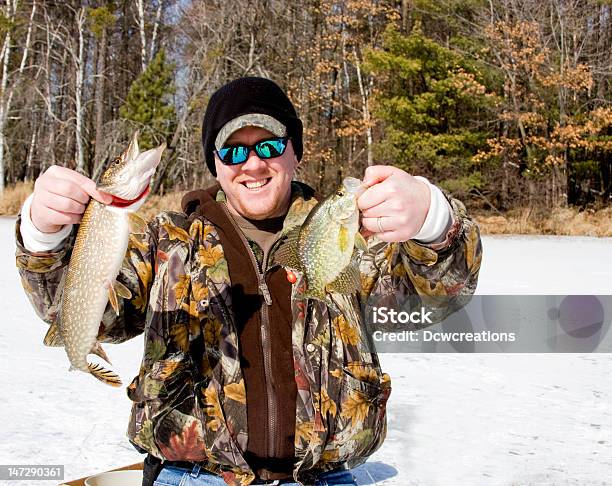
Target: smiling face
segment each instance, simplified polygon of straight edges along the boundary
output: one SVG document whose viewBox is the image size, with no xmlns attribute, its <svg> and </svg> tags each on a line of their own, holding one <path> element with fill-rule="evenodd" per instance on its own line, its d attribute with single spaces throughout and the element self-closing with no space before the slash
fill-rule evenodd
<svg viewBox="0 0 612 486">
<path fill-rule="evenodd" d="M 285 215 L 289 207 L 291 188 L 291 183 L 297 164 L 297 160 L 290 140 L 283 155 L 269 159 L 260 159 L 253 149 L 249 154 L 247 161 L 242 164 L 230 166 L 223 164 L 215 153 L 215 164 L 218 180 L 226 196 L 228 208 L 233 212 L 250 219 L 260 220 Z M 226 146 L 238 144 L 252 145 L 260 141 L 275 137 L 271 132 L 259 127 L 247 126 L 233 133 L 226 142 Z"/>
</svg>

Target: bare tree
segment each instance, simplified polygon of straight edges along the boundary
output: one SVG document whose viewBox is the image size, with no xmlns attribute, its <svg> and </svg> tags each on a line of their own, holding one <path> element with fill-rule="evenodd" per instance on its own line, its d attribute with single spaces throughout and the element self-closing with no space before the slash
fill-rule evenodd
<svg viewBox="0 0 612 486">
<path fill-rule="evenodd" d="M 76 124 L 77 170 L 85 174 L 85 162 L 83 142 L 84 110 L 83 88 L 84 84 L 85 54 L 84 28 L 85 24 L 85 8 L 80 8 L 75 14 L 75 18 L 78 35 L 78 40 L 76 50 L 70 49 L 75 68 L 75 96 Z"/>
<path fill-rule="evenodd" d="M 145 24 L 146 26 L 145 17 L 145 13 L 144 4 L 143 0 L 137 0 L 138 23 L 140 36 L 141 46 L 141 63 L 142 71 L 146 70 L 147 61 L 148 63 L 146 43 Z"/>
</svg>

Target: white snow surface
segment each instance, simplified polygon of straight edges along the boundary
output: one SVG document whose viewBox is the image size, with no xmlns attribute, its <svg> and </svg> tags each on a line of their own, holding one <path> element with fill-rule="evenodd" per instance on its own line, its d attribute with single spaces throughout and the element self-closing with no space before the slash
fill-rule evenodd
<svg viewBox="0 0 612 486">
<path fill-rule="evenodd" d="M 612 485 L 612 354 L 381 354 L 382 368 L 392 376 L 393 391 L 388 403 L 388 434 L 384 445 L 354 473 L 360 485 Z M 67 371 L 69 365 L 64 350 L 44 347 L 42 341 L 47 327 L 35 314 L 20 285 L 14 259 L 14 218 L 0 219 L 0 291 L 4 302 L 0 339 L 2 410 L 0 464 L 64 464 L 66 479 L 72 479 L 140 461 L 144 457 L 132 448 L 125 436 L 131 404 L 123 389 L 108 388 L 87 374 Z M 609 294 L 612 271 L 612 239 L 561 237 L 483 237 L 484 254 L 478 294 Z M 106 350 L 126 385 L 137 372 L 144 348 L 141 336 L 121 345 L 106 345 Z M 5 484 L 51 484 L 10 481 Z"/>
</svg>

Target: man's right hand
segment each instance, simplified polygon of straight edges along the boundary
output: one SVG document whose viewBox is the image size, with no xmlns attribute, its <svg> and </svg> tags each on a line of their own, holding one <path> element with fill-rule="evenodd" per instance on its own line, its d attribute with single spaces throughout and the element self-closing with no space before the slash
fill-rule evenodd
<svg viewBox="0 0 612 486">
<path fill-rule="evenodd" d="M 97 190 L 94 181 L 75 171 L 61 166 L 53 165 L 36 179 L 30 211 L 30 218 L 35 227 L 43 233 L 54 233 L 60 231 L 66 224 L 76 224 L 80 222 L 88 202 L 91 197 L 104 204 L 112 203 L 112 196 Z"/>
</svg>

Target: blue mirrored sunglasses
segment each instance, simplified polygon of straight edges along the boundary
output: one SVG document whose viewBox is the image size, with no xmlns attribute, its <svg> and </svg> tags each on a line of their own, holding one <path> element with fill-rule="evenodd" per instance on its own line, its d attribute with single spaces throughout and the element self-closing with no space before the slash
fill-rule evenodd
<svg viewBox="0 0 612 486">
<path fill-rule="evenodd" d="M 222 163 L 226 165 L 236 165 L 246 162 L 251 151 L 254 150 L 258 157 L 262 159 L 269 159 L 283 155 L 286 149 L 289 137 L 279 137 L 260 141 L 253 145 L 241 145 L 243 144 L 223 146 L 220 150 L 215 151 Z"/>
</svg>

